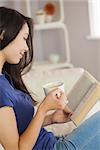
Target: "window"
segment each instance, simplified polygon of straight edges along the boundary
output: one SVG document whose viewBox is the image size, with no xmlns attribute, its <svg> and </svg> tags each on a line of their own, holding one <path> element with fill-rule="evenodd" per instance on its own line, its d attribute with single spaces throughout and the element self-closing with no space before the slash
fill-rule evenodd
<svg viewBox="0 0 100 150">
<path fill-rule="evenodd" d="M 100 37 L 100 0 L 88 0 L 89 12 L 90 26 L 90 33 L 92 37 Z"/>
</svg>

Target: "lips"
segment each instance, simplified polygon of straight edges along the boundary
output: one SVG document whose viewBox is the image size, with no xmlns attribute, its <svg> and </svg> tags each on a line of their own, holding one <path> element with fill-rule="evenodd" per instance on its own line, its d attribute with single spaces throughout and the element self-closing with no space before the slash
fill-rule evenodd
<svg viewBox="0 0 100 150">
<path fill-rule="evenodd" d="M 23 57 L 24 53 L 20 53 L 21 59 Z"/>
<path fill-rule="evenodd" d="M 20 60 L 23 56 L 23 54 L 20 54 Z"/>
</svg>

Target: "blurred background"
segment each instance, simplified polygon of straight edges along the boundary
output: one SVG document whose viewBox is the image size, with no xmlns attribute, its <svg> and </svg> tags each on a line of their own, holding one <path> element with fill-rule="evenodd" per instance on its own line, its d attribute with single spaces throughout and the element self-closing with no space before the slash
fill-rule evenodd
<svg viewBox="0 0 100 150">
<path fill-rule="evenodd" d="M 34 50 L 35 52 L 34 61 L 40 63 L 50 63 L 60 65 L 58 64 L 66 62 L 70 64 L 71 64 L 75 67 L 81 67 L 89 71 L 93 75 L 100 81 L 100 25 L 100 1 L 98 0 L 0 0 L 0 6 L 5 6 L 7 7 L 16 9 L 25 15 L 26 15 L 33 18 L 35 26 L 34 37 L 33 44 L 34 42 Z M 61 23 L 61 27 L 60 25 L 59 23 Z"/>
</svg>

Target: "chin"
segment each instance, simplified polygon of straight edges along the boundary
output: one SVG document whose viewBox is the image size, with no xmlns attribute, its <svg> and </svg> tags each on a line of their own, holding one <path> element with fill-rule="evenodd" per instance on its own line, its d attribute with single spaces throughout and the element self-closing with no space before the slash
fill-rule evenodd
<svg viewBox="0 0 100 150">
<path fill-rule="evenodd" d="M 20 59 L 16 59 L 18 60 L 6 61 L 10 64 L 18 64 L 20 61 Z"/>
<path fill-rule="evenodd" d="M 18 63 L 22 60 L 19 60 L 14 63 L 15 64 L 20 64 Z"/>
</svg>

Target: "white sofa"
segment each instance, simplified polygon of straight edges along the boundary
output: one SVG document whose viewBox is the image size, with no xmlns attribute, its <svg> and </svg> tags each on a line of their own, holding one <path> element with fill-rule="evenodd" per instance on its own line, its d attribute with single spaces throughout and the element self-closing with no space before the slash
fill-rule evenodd
<svg viewBox="0 0 100 150">
<path fill-rule="evenodd" d="M 38 69 L 38 67 L 32 70 L 27 74 L 23 77 L 24 81 L 29 89 L 31 93 L 34 98 L 35 99 L 40 102 L 44 97 L 43 85 L 49 82 L 58 81 L 60 81 L 64 83 L 65 87 L 65 91 L 68 95 L 69 94 L 71 90 L 72 90 L 74 86 L 78 84 L 79 80 L 83 77 L 84 77 L 84 74 L 87 74 L 89 76 L 89 80 L 93 80 L 95 82 L 100 85 L 100 83 L 90 74 L 85 70 L 82 68 L 54 68 L 46 69 L 42 67 L 42 69 Z M 56 125 L 56 124 L 48 126 L 47 129 L 54 132 L 54 134 L 60 136 L 70 133 L 75 127 L 75 125 L 71 122 L 63 124 Z M 98 99 L 98 101 L 90 111 L 87 115 L 84 120 L 91 116 L 94 113 L 99 110 L 100 110 L 100 102 Z M 100 94 L 99 97 L 100 99 Z M 61 129 L 63 130 L 60 130 Z"/>
<path fill-rule="evenodd" d="M 35 100 L 39 101 L 43 100 L 44 96 L 43 85 L 49 82 L 58 81 L 64 82 L 65 88 L 65 92 L 68 94 L 72 89 L 78 82 L 82 76 L 84 76 L 85 73 L 87 73 L 84 69 L 80 68 L 73 68 L 67 69 L 67 68 L 49 69 L 41 68 L 43 69 L 34 68 L 28 73 L 24 76 L 23 75 L 23 79 L 25 83 L 30 91 Z M 46 127 L 47 130 L 53 131 L 55 135 L 61 136 L 69 133 L 75 128 L 75 124 L 74 126 L 73 122 L 69 122 L 69 123 L 60 124 L 56 125 L 56 124 Z M 100 110 L 100 101 L 97 102 L 92 109 L 87 115 L 85 119 L 86 119 L 94 113 L 99 110 Z M 90 80 L 94 80 L 95 81 L 99 84 L 99 83 L 91 74 L 90 76 Z M 0 149 L 1 150 L 3 150 L 1 146 Z M 60 130 L 61 129 L 63 130 Z"/>
</svg>

